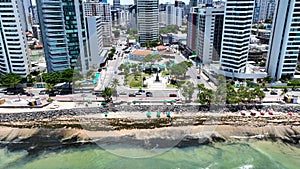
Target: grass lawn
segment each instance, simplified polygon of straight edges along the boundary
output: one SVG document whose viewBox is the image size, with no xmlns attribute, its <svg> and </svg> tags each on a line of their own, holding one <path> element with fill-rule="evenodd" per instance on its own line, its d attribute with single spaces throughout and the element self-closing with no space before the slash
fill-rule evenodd
<svg viewBox="0 0 300 169">
<path fill-rule="evenodd" d="M 136 76 L 136 79 L 133 74 L 132 74 L 128 76 L 127 79 L 128 83 L 130 87 L 142 87 L 142 77 L 140 75 Z"/>
</svg>

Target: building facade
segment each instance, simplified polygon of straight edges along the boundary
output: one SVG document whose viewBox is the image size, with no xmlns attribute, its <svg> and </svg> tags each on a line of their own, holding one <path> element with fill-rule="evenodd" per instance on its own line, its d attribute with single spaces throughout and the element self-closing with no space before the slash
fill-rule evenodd
<svg viewBox="0 0 300 169">
<path fill-rule="evenodd" d="M 221 50 L 220 69 L 228 72 L 232 72 L 234 77 L 234 73 L 244 73 L 246 70 L 246 64 L 248 57 L 250 39 L 254 7 L 254 0 L 242 0 L 238 1 L 234 0 L 227 0 L 225 8 L 224 23 L 223 27 L 222 44 Z"/>
<path fill-rule="evenodd" d="M 197 33 L 197 23 L 198 17 L 199 7 L 194 7 L 190 9 L 190 12 L 188 16 L 187 31 L 187 44 L 186 44 L 189 50 L 194 51 L 196 51 L 196 47 L 197 39 L 196 35 Z"/>
<path fill-rule="evenodd" d="M 78 69 L 84 73 L 89 69 L 89 61 L 87 52 L 86 39 L 86 33 L 84 20 L 83 13 L 83 4 L 82 0 L 55 0 L 51 1 L 47 0 L 37 0 L 37 6 L 39 15 L 39 19 L 44 22 L 40 22 L 40 27 L 42 35 L 44 49 L 46 60 L 48 73 L 49 72 L 61 71 L 70 68 L 74 68 Z"/>
<path fill-rule="evenodd" d="M 276 2 L 278 0 L 255 0 L 255 6 L 254 11 L 253 22 L 264 21 L 267 19 L 271 19 L 273 16 L 275 8 Z"/>
<path fill-rule="evenodd" d="M 100 16 L 102 20 L 103 41 L 103 46 L 106 47 L 110 47 L 112 43 L 112 31 L 111 26 L 112 28 L 111 10 L 111 6 L 108 4 L 95 1 L 89 1 L 85 3 L 84 4 L 84 12 L 85 16 Z"/>
<path fill-rule="evenodd" d="M 297 62 L 299 54 L 300 44 L 300 0 L 279 0 L 275 10 L 272 29 L 271 34 L 269 52 L 268 50 L 267 70 L 268 74 L 273 78 L 277 80 L 285 76 L 290 77 L 294 75 Z"/>
<path fill-rule="evenodd" d="M 141 45 L 144 45 L 146 41 L 158 40 L 159 36 L 159 26 L 158 17 L 159 13 L 158 8 L 158 0 L 137 0 L 136 5 L 137 3 L 137 22 L 138 36 L 138 40 Z"/>
<path fill-rule="evenodd" d="M 29 74 L 30 68 L 30 62 L 28 54 L 28 49 L 25 32 L 26 22 L 23 16 L 23 9 L 22 5 L 21 0 L 14 0 L 10 1 L 0 1 L 0 75 L 9 73 L 13 73 L 18 74 L 25 77 Z"/>
<path fill-rule="evenodd" d="M 103 25 L 102 18 L 99 16 L 88 16 L 85 18 L 86 20 L 87 40 L 88 44 L 88 51 L 89 55 L 90 63 L 91 68 L 96 68 L 100 67 L 100 65 L 106 61 L 106 56 L 102 57 L 103 47 L 103 33 L 102 28 L 103 30 Z"/>
<path fill-rule="evenodd" d="M 206 8 L 200 9 L 198 18 L 197 31 L 197 56 L 202 64 L 207 64 L 212 62 L 213 61 L 218 61 L 220 60 L 220 56 L 222 40 L 223 27 L 224 13 L 224 8 L 216 8 L 208 7 Z"/>
</svg>

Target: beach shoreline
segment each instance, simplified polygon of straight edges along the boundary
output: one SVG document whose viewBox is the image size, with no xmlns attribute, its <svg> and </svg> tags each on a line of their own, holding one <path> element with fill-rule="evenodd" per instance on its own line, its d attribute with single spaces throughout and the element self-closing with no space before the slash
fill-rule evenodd
<svg viewBox="0 0 300 169">
<path fill-rule="evenodd" d="M 249 110 L 245 116 L 237 112 L 225 112 L 221 113 L 201 112 L 172 112 L 170 118 L 166 117 L 166 113 L 162 111 L 160 119 L 156 117 L 156 113 L 152 111 L 151 118 L 147 117 L 144 111 L 127 112 L 123 111 L 109 112 L 106 118 L 104 112 L 97 112 L 91 113 L 78 113 L 73 115 L 57 114 L 54 116 L 32 119 L 33 118 L 17 118 L 11 121 L 4 120 L 0 121 L 0 147 L 7 147 L 11 150 L 26 150 L 30 152 L 40 151 L 46 149 L 59 149 L 71 146 L 77 146 L 87 144 L 97 144 L 106 146 L 116 144 L 128 144 L 148 148 L 159 147 L 157 148 L 175 147 L 184 148 L 184 147 L 204 145 L 211 145 L 218 142 L 232 142 L 240 140 L 256 140 L 279 141 L 299 147 L 300 133 L 300 119 L 298 114 L 290 115 L 278 112 L 272 115 L 263 115 L 251 116 Z M 10 117 L 17 115 L 10 113 Z"/>
</svg>

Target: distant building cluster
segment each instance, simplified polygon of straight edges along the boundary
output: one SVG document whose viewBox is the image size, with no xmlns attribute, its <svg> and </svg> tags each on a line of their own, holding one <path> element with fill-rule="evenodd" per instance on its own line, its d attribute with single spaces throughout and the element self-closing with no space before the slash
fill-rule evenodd
<svg viewBox="0 0 300 169">
<path fill-rule="evenodd" d="M 300 0 L 287 0 L 283 1 L 273 0 L 242 0 L 238 1 L 234 0 L 219 1 L 202 0 L 198 1 L 190 1 L 190 10 L 188 14 L 187 40 L 185 50 L 191 53 L 196 53 L 196 61 L 205 68 L 208 64 L 212 68 L 216 68 L 213 74 L 223 74 L 230 78 L 258 80 L 268 75 L 277 80 L 286 77 L 293 78 L 298 61 L 300 43 L 298 41 L 300 37 L 299 29 L 300 21 L 297 16 L 300 15 Z"/>
<path fill-rule="evenodd" d="M 121 5 L 121 0 L 114 0 L 112 5 L 108 4 L 106 0 L 37 0 L 34 6 L 30 0 L 6 0 L 0 2 L 0 75 L 12 72 L 25 77 L 33 70 L 30 57 L 33 50 L 44 51 L 47 70 L 49 72 L 62 71 L 69 68 L 76 68 L 84 74 L 91 69 L 97 69 L 106 63 L 108 54 L 114 39 L 113 30 L 125 32 L 127 28 L 136 29 L 137 34 L 131 37 L 130 43 L 142 46 L 152 41 L 160 40 L 166 46 L 176 44 L 183 54 L 194 59 L 200 68 L 209 65 L 218 70 L 210 71 L 216 74 L 221 73 L 230 78 L 257 80 L 268 75 L 277 80 L 287 77 L 291 79 L 295 74 L 296 67 L 299 62 L 300 32 L 300 0 L 190 0 L 189 4 L 176 0 L 172 3 L 159 4 L 159 0 L 136 0 L 130 5 Z M 160 29 L 166 26 L 180 28 L 181 33 L 166 32 L 160 33 Z"/>
</svg>

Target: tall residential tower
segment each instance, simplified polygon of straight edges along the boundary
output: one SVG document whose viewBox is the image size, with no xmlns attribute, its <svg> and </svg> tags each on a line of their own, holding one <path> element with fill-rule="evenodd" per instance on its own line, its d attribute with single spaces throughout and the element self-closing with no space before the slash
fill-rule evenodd
<svg viewBox="0 0 300 169">
<path fill-rule="evenodd" d="M 21 0 L 12 0 L 10 1 L 0 1 L 0 75 L 8 73 L 13 73 L 18 74 L 24 77 L 29 74 L 30 64 L 28 53 L 28 48 L 26 40 L 25 29 L 26 26 Z"/>
<path fill-rule="evenodd" d="M 158 40 L 159 36 L 159 24 L 158 17 L 159 13 L 158 6 L 158 0 L 137 0 L 137 24 L 139 43 L 142 45 L 144 45 L 146 41 Z"/>
<path fill-rule="evenodd" d="M 224 8 L 218 8 L 209 7 L 205 8 L 201 8 L 199 14 L 198 18 L 197 31 L 197 56 L 202 64 L 207 64 L 212 62 L 213 61 L 219 61 L 220 59 L 221 48 L 222 40 L 223 25 L 224 15 Z"/>
<path fill-rule="evenodd" d="M 228 72 L 232 72 L 234 77 L 234 73 L 245 73 L 246 69 L 246 64 L 248 57 L 250 38 L 252 25 L 252 21 L 254 8 L 254 0 L 227 0 L 225 10 L 223 30 L 223 34 L 221 52 L 220 66 L 221 70 Z"/>
<path fill-rule="evenodd" d="M 87 53 L 86 42 L 86 35 L 84 19 L 83 14 L 83 4 L 82 0 L 37 0 L 37 6 L 39 15 L 40 23 L 40 28 L 41 30 L 44 48 L 48 72 L 61 71 L 71 67 L 72 68 L 79 68 L 84 74 L 89 68 L 88 57 Z"/>
<path fill-rule="evenodd" d="M 272 30 L 268 55 L 267 66 L 267 71 L 269 75 L 273 78 L 277 80 L 284 76 L 288 76 L 290 77 L 294 75 L 297 62 L 299 56 L 300 42 L 300 0 L 279 0 L 275 10 L 274 15 Z"/>
</svg>

